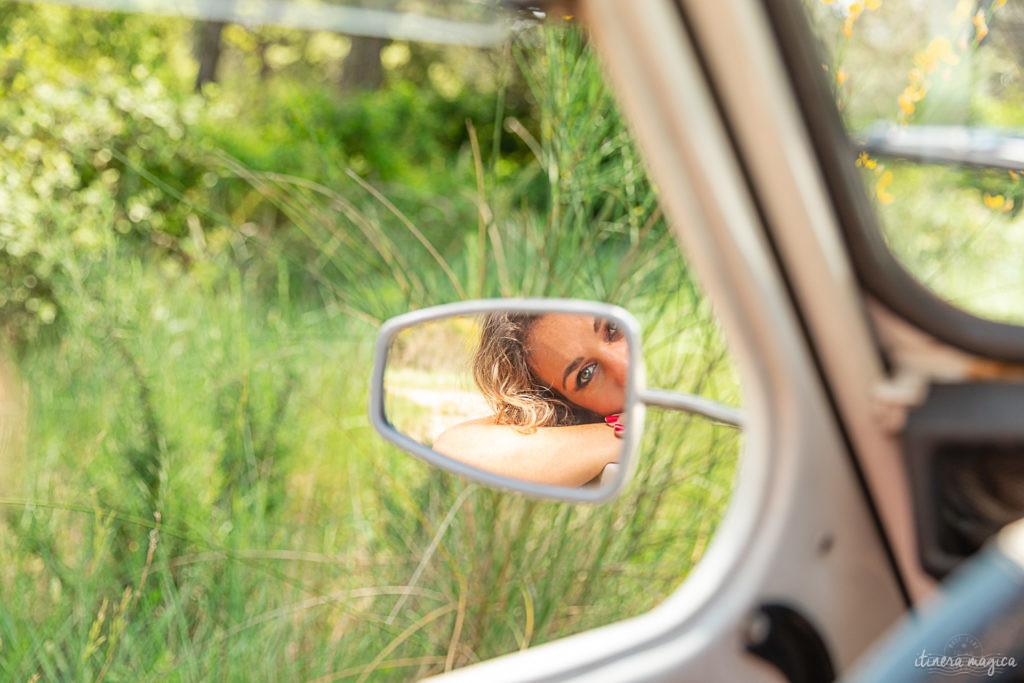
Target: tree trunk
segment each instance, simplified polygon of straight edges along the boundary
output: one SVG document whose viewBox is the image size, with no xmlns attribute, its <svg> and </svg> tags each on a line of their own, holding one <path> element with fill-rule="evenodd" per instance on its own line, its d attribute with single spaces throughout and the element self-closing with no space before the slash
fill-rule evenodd
<svg viewBox="0 0 1024 683">
<path fill-rule="evenodd" d="M 221 54 L 221 36 L 225 23 L 223 22 L 204 21 L 197 25 L 196 56 L 199 66 L 195 84 L 195 92 L 200 92 L 204 84 L 217 81 L 217 69 Z"/>
<path fill-rule="evenodd" d="M 387 43 L 387 39 L 377 37 L 351 36 L 351 49 L 343 63 L 343 68 L 339 86 L 343 92 L 351 92 L 359 90 L 369 90 L 379 88 L 383 81 L 383 67 L 381 61 L 381 51 Z"/>
<path fill-rule="evenodd" d="M 267 60 L 266 53 L 268 48 L 272 43 L 261 35 L 258 36 L 257 49 L 257 53 L 260 65 L 260 78 L 265 81 L 270 76 L 271 70 L 271 66 Z"/>
</svg>

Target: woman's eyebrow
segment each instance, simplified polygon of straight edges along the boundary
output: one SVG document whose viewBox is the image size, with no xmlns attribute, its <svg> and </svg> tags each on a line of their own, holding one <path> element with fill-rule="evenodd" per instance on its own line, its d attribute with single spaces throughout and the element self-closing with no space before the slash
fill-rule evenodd
<svg viewBox="0 0 1024 683">
<path fill-rule="evenodd" d="M 563 383 L 562 381 L 563 390 L 567 390 L 566 382 L 568 377 L 583 361 L 583 357 L 578 357 L 567 366 L 567 367 L 563 376 Z"/>
<path fill-rule="evenodd" d="M 599 332 L 602 323 L 602 319 L 598 317 L 594 317 L 593 329 L 595 333 Z"/>
</svg>

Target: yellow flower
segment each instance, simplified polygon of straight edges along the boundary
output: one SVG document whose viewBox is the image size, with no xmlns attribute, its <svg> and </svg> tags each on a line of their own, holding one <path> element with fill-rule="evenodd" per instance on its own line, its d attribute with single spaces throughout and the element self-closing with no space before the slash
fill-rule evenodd
<svg viewBox="0 0 1024 683">
<path fill-rule="evenodd" d="M 915 106 L 911 98 L 908 93 L 909 88 L 898 96 L 898 104 L 904 114 L 908 116 L 914 112 Z"/>
<path fill-rule="evenodd" d="M 848 15 L 844 23 L 842 30 L 843 34 L 848 38 L 851 37 L 853 29 L 853 25 L 864 10 L 864 5 L 859 2 L 855 2 L 847 8 Z"/>
<path fill-rule="evenodd" d="M 1002 212 L 1005 213 L 1011 210 L 1014 206 L 1014 202 L 1012 199 L 1008 199 L 1001 209 Z"/>
<path fill-rule="evenodd" d="M 897 102 L 905 117 L 910 116 L 916 109 L 915 103 L 921 101 L 926 95 L 930 85 L 926 75 L 935 71 L 942 62 L 948 65 L 956 65 L 960 60 L 953 52 L 951 43 L 947 38 L 940 36 L 933 39 L 925 48 L 914 56 L 914 62 L 915 66 L 908 71 L 908 78 L 909 84 L 897 98 Z M 948 67 L 942 72 L 942 78 L 948 82 L 952 73 Z"/>
<path fill-rule="evenodd" d="M 865 8 L 870 11 L 875 11 L 879 9 L 882 4 L 882 0 L 865 0 Z"/>
<path fill-rule="evenodd" d="M 951 43 L 945 38 L 941 38 L 940 44 L 941 50 L 941 58 L 943 62 L 949 65 L 954 66 L 959 63 L 959 57 L 953 52 Z"/>
<path fill-rule="evenodd" d="M 983 197 L 983 201 L 986 206 L 991 209 L 994 210 L 1000 209 L 1005 203 L 1005 198 L 1002 194 L 994 196 L 988 193 L 984 193 Z"/>
<path fill-rule="evenodd" d="M 1020 174 L 1012 170 L 1009 170 L 1008 172 L 1010 176 L 1015 182 L 1019 180 L 1020 176 Z"/>
<path fill-rule="evenodd" d="M 997 0 L 996 3 L 996 5 L 997 7 L 1002 6 L 1006 3 L 1006 0 Z"/>
<path fill-rule="evenodd" d="M 844 83 L 848 78 L 848 73 L 841 69 L 836 72 L 836 80 L 838 84 Z"/>
<path fill-rule="evenodd" d="M 876 195 L 879 201 L 883 204 L 890 204 L 894 200 L 894 196 L 886 190 L 893 180 L 893 175 L 891 171 L 885 171 L 876 183 Z"/>
<path fill-rule="evenodd" d="M 940 61 L 950 65 L 956 65 L 960 59 L 952 52 L 952 46 L 949 40 L 943 36 L 939 36 L 932 40 L 927 47 L 923 51 L 916 54 L 914 58 L 914 63 L 926 73 L 931 73 L 936 69 Z"/>
<path fill-rule="evenodd" d="M 868 169 L 874 169 L 877 164 L 876 160 L 870 158 L 866 152 L 861 152 L 855 162 L 856 166 L 860 166 L 864 167 Z"/>
<path fill-rule="evenodd" d="M 973 23 L 976 28 L 976 38 L 978 42 L 982 41 L 988 33 L 989 31 L 986 20 L 984 10 L 980 8 L 973 18 Z"/>
</svg>

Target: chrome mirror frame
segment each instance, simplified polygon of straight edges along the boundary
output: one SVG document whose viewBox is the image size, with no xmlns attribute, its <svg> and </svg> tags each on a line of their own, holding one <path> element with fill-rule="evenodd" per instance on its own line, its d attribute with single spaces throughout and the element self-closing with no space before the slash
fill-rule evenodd
<svg viewBox="0 0 1024 683">
<path fill-rule="evenodd" d="M 632 476 L 644 424 L 645 406 L 650 405 L 697 414 L 721 424 L 742 428 L 744 420 L 742 411 L 701 396 L 646 386 L 640 326 L 630 312 L 616 305 L 586 300 L 551 298 L 495 298 L 463 301 L 421 309 L 389 319 L 381 327 L 377 338 L 370 390 L 369 415 L 371 424 L 385 439 L 427 463 L 486 485 L 525 494 L 532 497 L 573 502 L 603 502 L 618 495 Z M 601 480 L 601 485 L 576 488 L 530 482 L 488 472 L 443 455 L 397 430 L 388 420 L 385 411 L 384 375 L 391 344 L 400 332 L 416 325 L 449 317 L 512 311 L 541 314 L 560 313 L 592 316 L 616 320 L 627 342 L 630 370 L 627 383 L 625 411 L 629 414 L 629 427 L 623 436 L 623 458 L 610 476 Z"/>
<path fill-rule="evenodd" d="M 486 485 L 525 494 L 532 497 L 572 502 L 601 503 L 618 495 L 632 476 L 644 423 L 644 403 L 640 398 L 645 378 L 639 323 L 627 310 L 611 304 L 584 300 L 551 298 L 499 298 L 461 301 L 422 309 L 389 319 L 381 327 L 377 338 L 370 390 L 369 413 L 371 424 L 385 439 L 427 463 Z M 384 375 L 390 346 L 400 331 L 416 325 L 454 316 L 468 316 L 511 311 L 541 314 L 559 313 L 585 315 L 610 319 L 618 323 L 627 344 L 630 372 L 627 380 L 625 410 L 629 416 L 629 428 L 623 434 L 623 455 L 612 477 L 600 486 L 575 488 L 530 482 L 488 472 L 445 456 L 401 433 L 388 421 L 385 411 Z"/>
</svg>

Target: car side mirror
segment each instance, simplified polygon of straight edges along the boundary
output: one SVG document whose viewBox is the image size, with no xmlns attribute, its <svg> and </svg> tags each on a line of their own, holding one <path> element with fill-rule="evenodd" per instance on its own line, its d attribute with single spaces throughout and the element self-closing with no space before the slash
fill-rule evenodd
<svg viewBox="0 0 1024 683">
<path fill-rule="evenodd" d="M 387 440 L 430 464 L 488 485 L 539 497 L 570 501 L 600 502 L 616 495 L 631 478 L 643 429 L 646 404 L 686 410 L 739 427 L 742 417 L 739 411 L 698 396 L 646 388 L 639 322 L 626 310 L 606 303 L 579 300 L 510 298 L 468 301 L 419 310 L 390 319 L 381 328 L 377 340 L 369 410 L 372 424 Z"/>
</svg>

